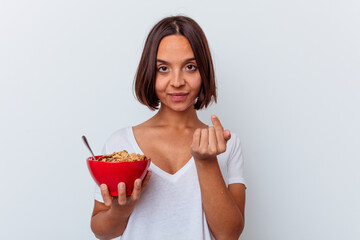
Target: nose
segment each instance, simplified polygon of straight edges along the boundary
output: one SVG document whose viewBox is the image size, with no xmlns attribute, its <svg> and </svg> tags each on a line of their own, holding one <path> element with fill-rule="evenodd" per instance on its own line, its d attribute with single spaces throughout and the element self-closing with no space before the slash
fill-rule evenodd
<svg viewBox="0 0 360 240">
<path fill-rule="evenodd" d="M 172 86 L 177 88 L 183 86 L 185 83 L 185 79 L 183 77 L 183 73 L 182 75 L 181 71 L 174 71 L 174 73 L 171 77 L 171 79 L 170 83 Z"/>
</svg>

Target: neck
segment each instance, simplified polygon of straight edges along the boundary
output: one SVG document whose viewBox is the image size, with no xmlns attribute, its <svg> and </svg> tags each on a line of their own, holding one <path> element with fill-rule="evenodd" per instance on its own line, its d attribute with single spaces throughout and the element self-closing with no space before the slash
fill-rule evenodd
<svg viewBox="0 0 360 240">
<path fill-rule="evenodd" d="M 155 125 L 158 125 L 170 127 L 179 129 L 192 128 L 196 128 L 200 125 L 202 124 L 198 117 L 195 109 L 194 108 L 190 108 L 186 110 L 181 112 L 175 111 L 166 107 L 162 106 L 161 106 L 159 110 L 155 116 L 154 115 L 153 119 L 157 124 Z"/>
</svg>

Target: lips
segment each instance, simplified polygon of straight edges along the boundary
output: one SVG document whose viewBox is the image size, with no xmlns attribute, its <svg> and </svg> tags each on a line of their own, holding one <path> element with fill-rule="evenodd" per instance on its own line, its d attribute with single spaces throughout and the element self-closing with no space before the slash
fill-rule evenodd
<svg viewBox="0 0 360 240">
<path fill-rule="evenodd" d="M 185 100 L 188 94 L 189 93 L 185 93 L 179 92 L 181 93 L 170 93 L 169 95 L 172 101 L 176 102 L 180 102 Z"/>
</svg>

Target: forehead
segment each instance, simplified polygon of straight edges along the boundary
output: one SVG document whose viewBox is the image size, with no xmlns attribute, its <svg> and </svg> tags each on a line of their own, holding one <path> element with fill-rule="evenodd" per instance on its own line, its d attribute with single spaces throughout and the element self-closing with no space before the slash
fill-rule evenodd
<svg viewBox="0 0 360 240">
<path fill-rule="evenodd" d="M 194 54 L 190 44 L 188 40 L 185 36 L 179 35 L 171 35 L 163 38 L 160 42 L 157 54 L 157 58 L 163 60 L 167 61 L 174 60 L 179 60 L 185 58 L 193 58 Z"/>
</svg>

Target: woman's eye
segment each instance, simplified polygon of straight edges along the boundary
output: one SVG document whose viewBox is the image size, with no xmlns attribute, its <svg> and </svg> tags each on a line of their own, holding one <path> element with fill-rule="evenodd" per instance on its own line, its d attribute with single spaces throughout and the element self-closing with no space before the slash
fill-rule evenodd
<svg viewBox="0 0 360 240">
<path fill-rule="evenodd" d="M 161 72 L 165 72 L 169 69 L 166 68 L 168 67 L 162 66 L 158 68 L 158 71 Z"/>
<path fill-rule="evenodd" d="M 194 65 L 188 65 L 187 64 L 186 69 L 192 71 L 194 71 L 198 68 Z"/>
</svg>

